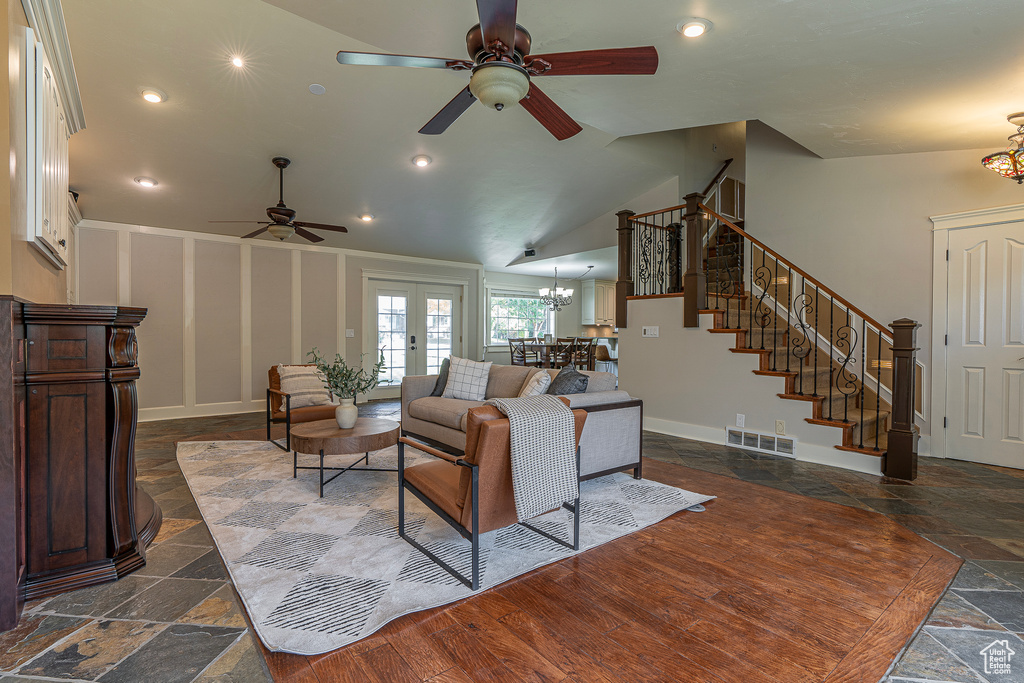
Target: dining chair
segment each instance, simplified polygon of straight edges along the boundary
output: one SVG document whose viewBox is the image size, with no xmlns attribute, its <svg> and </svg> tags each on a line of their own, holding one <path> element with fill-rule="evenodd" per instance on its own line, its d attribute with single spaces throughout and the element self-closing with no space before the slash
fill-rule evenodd
<svg viewBox="0 0 1024 683">
<path fill-rule="evenodd" d="M 578 368 L 593 371 L 595 368 L 595 350 L 597 339 L 587 338 L 576 338 L 576 343 L 574 351 L 574 357 L 573 364 Z"/>
<path fill-rule="evenodd" d="M 557 338 L 550 355 L 550 367 L 555 368 L 560 368 L 574 364 L 574 359 L 576 352 L 577 342 L 575 337 Z"/>
<path fill-rule="evenodd" d="M 512 365 L 527 366 L 540 366 L 540 358 L 538 353 L 527 349 L 526 344 L 537 340 L 534 338 L 520 338 L 516 339 L 510 338 L 508 340 Z"/>
</svg>

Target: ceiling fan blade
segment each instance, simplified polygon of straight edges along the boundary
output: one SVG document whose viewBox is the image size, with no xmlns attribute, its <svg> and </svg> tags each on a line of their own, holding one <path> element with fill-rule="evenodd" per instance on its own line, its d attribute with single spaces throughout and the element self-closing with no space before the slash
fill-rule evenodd
<svg viewBox="0 0 1024 683">
<path fill-rule="evenodd" d="M 659 61 L 656 49 L 652 46 L 641 47 L 569 52 L 541 55 L 530 55 L 524 61 L 524 65 L 532 75 L 580 75 L 653 74 L 657 71 Z"/>
<path fill-rule="evenodd" d="M 339 51 L 337 55 L 337 60 L 340 64 L 355 65 L 401 66 L 427 68 L 448 68 L 454 70 L 467 70 L 473 68 L 473 63 L 467 60 L 388 54 Z"/>
<path fill-rule="evenodd" d="M 268 230 L 268 226 L 265 226 L 249 234 L 241 236 L 243 239 L 248 238 L 252 238 L 257 236 Z"/>
<path fill-rule="evenodd" d="M 298 228 L 302 227 L 319 229 L 324 230 L 347 233 L 348 231 L 346 227 L 333 225 L 298 221 L 293 221 L 292 225 Z"/>
<path fill-rule="evenodd" d="M 517 0 L 476 0 L 485 50 L 496 40 L 499 40 L 505 45 L 510 56 L 514 48 L 516 24 Z"/>
<path fill-rule="evenodd" d="M 531 82 L 527 97 L 519 103 L 532 115 L 558 140 L 566 140 L 582 131 L 582 127 L 570 117 L 535 85 Z"/>
<path fill-rule="evenodd" d="M 210 223 L 234 223 L 265 224 L 269 225 L 269 222 L 259 221 L 254 221 L 248 220 L 246 221 L 207 221 Z"/>
<path fill-rule="evenodd" d="M 302 237 L 311 242 L 319 242 L 324 240 L 324 238 L 300 227 L 296 225 L 294 229 L 295 234 Z"/>
<path fill-rule="evenodd" d="M 461 91 L 425 125 L 420 129 L 418 133 L 429 135 L 438 135 L 442 133 L 463 114 L 476 99 L 472 94 L 467 86 Z"/>
</svg>

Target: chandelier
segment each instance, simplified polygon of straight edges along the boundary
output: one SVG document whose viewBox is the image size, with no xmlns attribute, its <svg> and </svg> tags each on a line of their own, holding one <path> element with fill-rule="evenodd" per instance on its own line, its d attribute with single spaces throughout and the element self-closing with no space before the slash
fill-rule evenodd
<svg viewBox="0 0 1024 683">
<path fill-rule="evenodd" d="M 566 289 L 558 286 L 557 279 L 557 268 L 555 268 L 555 273 L 554 282 L 552 288 L 542 288 L 539 290 L 540 300 L 553 311 L 560 311 L 563 306 L 569 306 L 572 302 L 573 289 Z"/>
<path fill-rule="evenodd" d="M 1008 137 L 1011 144 L 1006 151 L 994 153 L 983 158 L 982 163 L 985 167 L 990 169 L 1009 179 L 1015 180 L 1020 184 L 1024 183 L 1024 111 L 1007 116 L 1010 123 L 1018 127 L 1016 133 Z"/>
</svg>

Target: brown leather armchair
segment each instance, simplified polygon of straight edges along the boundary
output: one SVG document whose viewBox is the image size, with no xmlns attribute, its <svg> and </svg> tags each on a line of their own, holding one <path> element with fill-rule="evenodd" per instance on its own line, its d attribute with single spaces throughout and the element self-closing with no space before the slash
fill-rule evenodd
<svg viewBox="0 0 1024 683">
<path fill-rule="evenodd" d="M 468 411 L 466 451 L 463 456 L 447 453 L 408 437 L 399 439 L 399 533 L 402 538 L 473 590 L 479 589 L 479 540 L 481 534 L 518 523 L 560 544 L 575 550 L 579 550 L 579 499 L 562 505 L 574 516 L 574 536 L 572 544 L 557 538 L 525 522 L 518 522 L 513 490 L 510 453 L 510 422 L 495 406 L 481 406 Z M 472 575 L 469 580 L 405 533 L 405 492 L 406 488 L 471 543 Z M 404 448 L 407 444 L 437 459 L 406 468 Z M 577 473 L 579 466 L 579 441 L 587 415 L 584 410 L 573 410 L 577 451 Z"/>
<path fill-rule="evenodd" d="M 268 372 L 268 386 L 266 398 L 266 426 L 267 440 L 285 451 L 290 451 L 290 429 L 292 424 L 334 418 L 336 408 L 335 404 L 307 406 L 293 409 L 291 406 L 290 395 L 281 391 L 281 383 L 277 365 L 272 365 Z M 271 438 L 271 425 L 285 423 L 286 427 L 286 444 L 283 445 Z"/>
</svg>

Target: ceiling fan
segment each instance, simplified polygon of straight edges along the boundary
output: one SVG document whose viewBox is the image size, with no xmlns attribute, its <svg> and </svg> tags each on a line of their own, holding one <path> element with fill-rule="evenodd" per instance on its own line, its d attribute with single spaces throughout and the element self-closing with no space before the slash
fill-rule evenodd
<svg viewBox="0 0 1024 683">
<path fill-rule="evenodd" d="M 279 201 L 276 206 L 267 208 L 266 212 L 271 221 L 266 222 L 248 221 L 208 221 L 212 223 L 257 223 L 264 226 L 249 234 L 242 236 L 242 238 L 253 238 L 267 231 L 274 237 L 282 241 L 294 234 L 312 242 L 324 241 L 324 238 L 305 229 L 310 228 L 329 231 L 347 233 L 347 228 L 340 226 L 310 222 L 294 221 L 296 211 L 286 206 L 283 201 L 283 172 L 290 164 L 290 159 L 283 157 L 273 157 L 272 162 L 279 170 Z"/>
<path fill-rule="evenodd" d="M 470 83 L 418 132 L 430 135 L 441 134 L 477 100 L 489 107 L 500 111 L 521 101 L 524 108 L 559 141 L 578 134 L 583 129 L 530 80 L 534 76 L 626 74 L 654 74 L 658 66 L 658 55 L 654 46 L 530 55 L 531 37 L 528 31 L 516 23 L 517 0 L 476 0 L 480 23 L 471 28 L 466 36 L 467 48 L 473 61 L 429 57 L 340 51 L 337 56 L 338 63 L 353 65 L 407 66 L 472 72 Z"/>
</svg>

